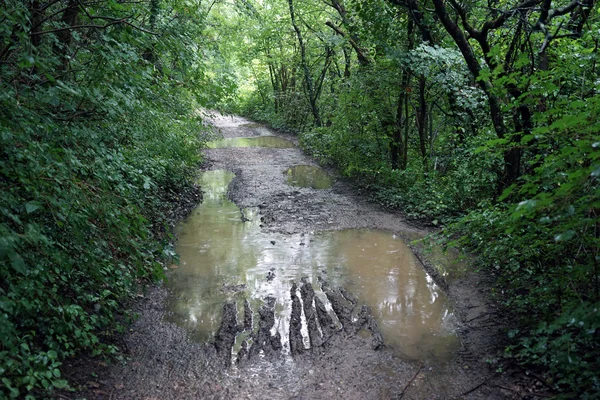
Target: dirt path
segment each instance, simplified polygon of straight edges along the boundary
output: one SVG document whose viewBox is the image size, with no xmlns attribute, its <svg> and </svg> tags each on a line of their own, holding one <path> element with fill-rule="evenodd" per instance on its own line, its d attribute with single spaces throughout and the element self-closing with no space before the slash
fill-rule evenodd
<svg viewBox="0 0 600 400">
<path fill-rule="evenodd" d="M 488 360 L 493 359 L 502 337 L 502 323 L 493 306 L 486 298 L 487 286 L 474 275 L 466 274 L 449 282 L 443 280 L 421 255 L 426 268 L 440 286 L 444 287 L 459 321 L 457 329 L 461 347 L 448 362 L 402 360 L 386 347 L 374 351 L 372 338 L 361 335 L 333 335 L 326 345 L 294 356 L 277 354 L 255 357 L 237 366 L 224 368 L 221 352 L 212 344 L 195 343 L 186 330 L 165 320 L 167 292 L 165 288 L 153 288 L 135 307 L 140 316 L 123 340 L 127 358 L 121 363 L 107 365 L 96 360 L 87 360 L 74 363 L 69 370 L 70 378 L 82 384 L 82 391 L 77 397 L 66 394 L 62 398 L 131 399 L 445 399 L 493 399 L 526 398 L 512 377 L 496 373 L 497 364 L 490 366 Z M 424 229 L 410 225 L 400 213 L 392 213 L 370 202 L 348 183 L 338 178 L 331 189 L 293 188 L 287 184 L 284 172 L 291 166 L 301 164 L 316 165 L 315 161 L 305 155 L 297 148 L 222 148 L 206 150 L 207 168 L 233 171 L 236 176 L 229 189 L 229 197 L 241 208 L 259 209 L 263 230 L 280 234 L 300 234 L 305 232 L 351 228 L 374 228 L 387 230 L 406 238 L 413 238 L 427 233 Z M 225 138 L 266 136 L 277 134 L 242 118 L 216 116 L 213 122 Z M 294 137 L 278 134 L 294 142 Z"/>
</svg>

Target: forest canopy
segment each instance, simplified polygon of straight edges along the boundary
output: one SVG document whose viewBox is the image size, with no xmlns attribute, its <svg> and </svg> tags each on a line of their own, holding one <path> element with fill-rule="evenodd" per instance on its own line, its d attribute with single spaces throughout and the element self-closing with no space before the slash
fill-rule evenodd
<svg viewBox="0 0 600 400">
<path fill-rule="evenodd" d="M 365 187 L 378 203 L 405 211 L 410 218 L 443 228 L 437 240 L 472 254 L 475 268 L 495 278 L 493 296 L 512 318 L 504 356 L 541 372 L 547 385 L 565 398 L 594 398 L 600 390 L 600 269 L 600 76 L 598 71 L 599 11 L 595 0 L 494 0 L 463 2 L 452 0 L 6 0 L 0 6 L 0 365 L 1 394 L 14 398 L 68 385 L 61 377 L 60 361 L 80 353 L 106 354 L 116 350 L 109 340 L 121 327 L 113 323 L 121 306 L 146 280 L 162 278 L 163 263 L 174 257 L 164 215 L 170 201 L 191 182 L 208 134 L 198 111 L 201 106 L 244 115 L 299 135 L 303 149 Z"/>
</svg>

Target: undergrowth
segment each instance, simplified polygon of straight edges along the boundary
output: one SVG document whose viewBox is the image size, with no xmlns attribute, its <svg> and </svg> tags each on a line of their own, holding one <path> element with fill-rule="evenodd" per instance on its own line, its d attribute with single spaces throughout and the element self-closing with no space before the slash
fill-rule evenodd
<svg viewBox="0 0 600 400">
<path fill-rule="evenodd" d="M 167 229 L 155 229 L 165 225 L 165 194 L 180 191 L 188 185 L 199 162 L 204 133 L 193 93 L 166 66 L 159 68 L 141 55 L 151 46 L 165 46 L 167 38 L 182 40 L 165 34 L 161 43 L 125 25 L 115 25 L 103 30 L 79 31 L 65 38 L 58 12 L 50 7 L 43 26 L 45 34 L 32 44 L 29 33 L 33 10 L 29 2 L 9 1 L 0 7 L 2 26 L 0 32 L 0 204 L 0 398 L 28 398 L 51 395 L 51 390 L 69 385 L 60 372 L 62 360 L 84 353 L 93 355 L 109 354 L 115 351 L 110 339 L 123 329 L 117 318 L 125 312 L 124 305 L 145 283 L 163 278 L 163 264 L 174 256 Z M 98 9 L 85 10 L 121 18 L 133 9 L 118 4 L 98 3 Z"/>
</svg>

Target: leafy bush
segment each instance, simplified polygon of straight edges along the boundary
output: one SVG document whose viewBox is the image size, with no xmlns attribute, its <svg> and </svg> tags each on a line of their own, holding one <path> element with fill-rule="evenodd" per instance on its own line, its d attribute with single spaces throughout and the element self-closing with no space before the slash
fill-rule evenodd
<svg viewBox="0 0 600 400">
<path fill-rule="evenodd" d="M 0 276 L 0 397 L 32 397 L 34 393 L 67 386 L 60 372 L 61 360 L 85 351 L 94 355 L 114 351 L 109 338 L 122 328 L 118 321 L 124 302 L 138 291 L 140 283 L 163 276 L 163 261 L 173 254 L 168 236 L 161 236 L 152 228 L 165 224 L 165 193 L 179 191 L 189 184 L 198 162 L 203 132 L 191 92 L 165 66 L 161 70 L 141 55 L 148 50 L 149 40 L 142 32 L 125 25 L 116 25 L 99 31 L 73 32 L 72 48 L 61 45 L 56 35 L 64 31 L 53 10 L 43 26 L 46 32 L 39 43 L 31 44 L 29 34 L 33 11 L 25 2 L 11 1 L 0 7 L 3 24 L 0 33 L 1 60 L 0 69 Z M 100 2 L 90 13 L 99 12 L 118 18 L 132 11 L 128 6 Z"/>
<path fill-rule="evenodd" d="M 448 230 L 447 234 L 459 237 L 455 243 L 479 254 L 480 266 L 498 275 L 499 292 L 506 307 L 519 323 L 509 334 L 513 341 L 506 353 L 524 363 L 544 368 L 554 386 L 569 398 L 594 398 L 600 389 L 600 313 L 600 280 L 598 267 L 600 259 L 599 211 L 600 203 L 600 151 L 598 113 L 600 109 L 600 96 L 593 96 L 584 101 L 566 100 L 557 102 L 556 107 L 547 113 L 551 121 L 536 128 L 531 135 L 522 137 L 523 146 L 538 156 L 531 159 L 532 174 L 524 176 L 521 181 L 506 190 L 501 198 L 505 203 L 474 210 Z"/>
</svg>

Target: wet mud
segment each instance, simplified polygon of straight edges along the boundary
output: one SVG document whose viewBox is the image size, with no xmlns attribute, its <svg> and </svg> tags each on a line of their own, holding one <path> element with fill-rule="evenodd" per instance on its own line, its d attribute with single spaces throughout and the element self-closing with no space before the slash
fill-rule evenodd
<svg viewBox="0 0 600 400">
<path fill-rule="evenodd" d="M 364 268 L 340 260 L 361 260 L 361 253 L 396 253 L 400 241 L 423 236 L 429 231 L 406 221 L 403 215 L 377 206 L 329 169 L 333 185 L 326 189 L 289 186 L 286 171 L 296 165 L 318 165 L 297 148 L 223 147 L 205 151 L 211 170 L 222 171 L 220 187 L 213 200 L 204 188 L 204 202 L 194 211 L 203 215 L 196 227 L 189 216 L 178 233 L 182 260 L 200 259 L 214 267 L 203 280 L 193 273 L 197 266 L 181 265 L 169 272 L 169 284 L 150 289 L 134 307 L 139 317 L 122 340 L 123 360 L 111 363 L 96 359 L 75 360 L 67 370 L 67 377 L 78 384 L 79 393 L 64 392 L 61 398 L 132 399 L 506 399 L 528 398 L 519 379 L 496 371 L 499 366 L 488 363 L 502 350 L 503 322 L 487 295 L 490 283 L 468 270 L 445 278 L 423 252 L 406 252 L 406 259 L 395 259 L 394 263 L 411 266 L 402 280 L 394 268 L 363 257 Z M 295 137 L 276 133 L 243 118 L 214 115 L 212 122 L 225 138 L 275 136 L 297 144 Z M 220 247 L 222 235 L 239 239 L 237 255 L 232 258 L 230 248 Z M 200 229 L 209 230 L 207 249 L 196 245 L 192 233 Z M 353 239 L 375 232 L 374 248 L 355 246 Z M 421 320 L 422 334 L 402 335 L 403 325 L 411 325 Z M 258 231 L 261 245 L 244 239 Z M 438 341 L 438 337 L 449 338 L 452 344 Z M 280 258 L 276 265 L 262 262 Z M 409 280 L 412 284 L 404 287 L 398 282 Z M 186 249 L 195 256 L 185 258 Z"/>
<path fill-rule="evenodd" d="M 312 304 L 312 283 L 316 283 L 317 293 L 329 309 L 342 303 L 335 301 L 334 293 L 321 290 L 330 286 L 317 283 L 325 275 L 335 286 L 345 288 L 340 293 L 354 305 L 359 301 L 372 307 L 389 346 L 400 356 L 417 360 L 450 358 L 458 345 L 455 318 L 446 296 L 427 274 L 401 238 L 389 232 L 369 229 L 351 229 L 291 234 L 264 232 L 263 217 L 252 209 L 241 210 L 227 198 L 227 187 L 234 178 L 232 173 L 222 170 L 210 170 L 201 174 L 199 182 L 204 189 L 204 202 L 178 227 L 179 242 L 177 248 L 180 258 L 180 267 L 170 273 L 167 286 L 173 294 L 168 301 L 168 319 L 187 329 L 193 339 L 202 342 L 211 340 L 219 326 L 223 302 L 237 302 L 238 307 L 242 308 L 242 299 L 256 309 L 262 306 L 262 299 L 273 296 L 279 305 L 275 315 L 277 326 L 282 325 L 283 346 L 287 346 L 286 342 L 291 306 L 295 299 L 288 296 L 290 284 L 302 282 L 302 306 L 309 335 L 313 322 L 312 313 L 303 297 Z M 335 309 L 342 324 L 355 315 Z"/>
</svg>

